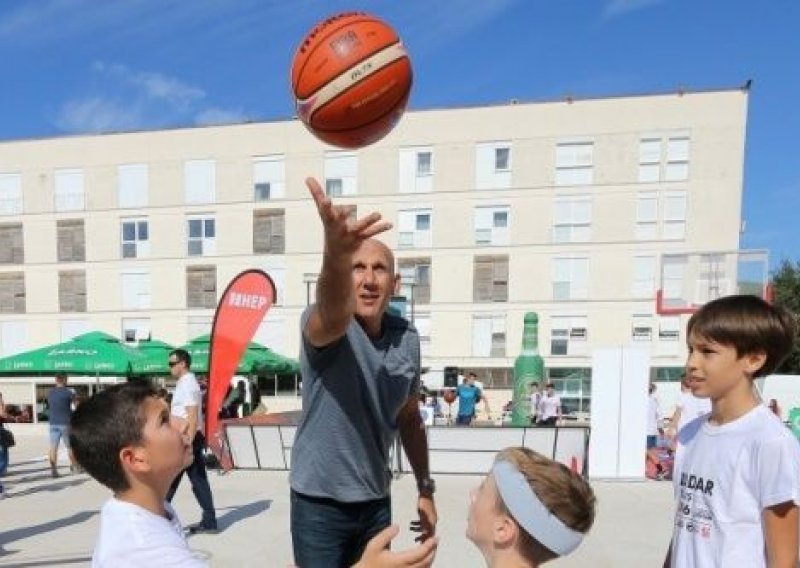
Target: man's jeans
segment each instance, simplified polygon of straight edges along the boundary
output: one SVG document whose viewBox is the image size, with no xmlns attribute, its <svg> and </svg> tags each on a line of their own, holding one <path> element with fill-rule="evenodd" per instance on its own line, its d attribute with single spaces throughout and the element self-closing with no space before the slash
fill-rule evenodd
<svg viewBox="0 0 800 568">
<path fill-rule="evenodd" d="M 7 469 L 9 453 L 8 449 L 4 446 L 0 445 L 0 475 L 5 474 Z"/>
<path fill-rule="evenodd" d="M 291 530 L 295 564 L 300 568 L 325 568 L 350 567 L 359 560 L 367 544 L 372 537 L 391 524 L 391 497 L 376 500 L 353 503 L 344 503 L 329 499 L 308 496 L 291 491 Z"/>
<path fill-rule="evenodd" d="M 205 444 L 205 437 L 198 431 L 193 441 L 193 452 L 194 458 L 192 464 L 179 474 L 173 482 L 167 495 L 167 501 L 171 502 L 183 476 L 184 472 L 188 475 L 195 498 L 203 511 L 201 524 L 207 528 L 217 528 L 217 523 L 211 490 L 209 485 L 203 452 Z"/>
</svg>

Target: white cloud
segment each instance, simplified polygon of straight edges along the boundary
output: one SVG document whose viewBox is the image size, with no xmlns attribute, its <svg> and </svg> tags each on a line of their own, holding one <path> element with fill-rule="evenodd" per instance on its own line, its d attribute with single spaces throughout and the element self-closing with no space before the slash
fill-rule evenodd
<svg viewBox="0 0 800 568">
<path fill-rule="evenodd" d="M 606 4 L 603 14 L 604 19 L 609 19 L 622 16 L 635 11 L 654 6 L 663 2 L 663 0 L 611 0 Z"/>
<path fill-rule="evenodd" d="M 208 103 L 205 91 L 178 78 L 157 72 L 133 70 L 121 64 L 96 61 L 91 66 L 96 85 L 91 93 L 80 95 L 65 102 L 58 111 L 54 121 L 56 126 L 68 132 L 94 132 L 131 130 L 188 124 L 216 124 L 241 122 L 246 114 L 241 110 L 225 109 Z"/>
</svg>

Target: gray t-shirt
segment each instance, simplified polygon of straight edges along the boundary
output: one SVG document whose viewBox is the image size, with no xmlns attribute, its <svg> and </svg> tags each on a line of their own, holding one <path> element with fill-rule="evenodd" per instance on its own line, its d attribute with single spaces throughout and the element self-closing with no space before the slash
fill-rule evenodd
<svg viewBox="0 0 800 568">
<path fill-rule="evenodd" d="M 53 425 L 69 425 L 72 413 L 71 406 L 74 397 L 74 393 L 66 387 L 55 387 L 48 392 L 49 422 Z"/>
<path fill-rule="evenodd" d="M 412 395 L 417 399 L 420 383 L 420 357 L 418 332 L 404 319 L 386 313 L 383 324 L 384 332 L 380 339 L 371 340 L 355 320 L 348 326 L 345 336 L 324 348 L 315 348 L 302 336 L 300 357 L 303 411 L 292 449 L 290 483 L 292 489 L 305 495 L 330 498 L 343 502 L 357 502 L 381 498 L 389 494 L 391 478 L 388 455 L 398 431 L 397 419 L 399 412 Z M 307 308 L 301 319 L 301 330 L 305 328 L 311 308 Z"/>
</svg>

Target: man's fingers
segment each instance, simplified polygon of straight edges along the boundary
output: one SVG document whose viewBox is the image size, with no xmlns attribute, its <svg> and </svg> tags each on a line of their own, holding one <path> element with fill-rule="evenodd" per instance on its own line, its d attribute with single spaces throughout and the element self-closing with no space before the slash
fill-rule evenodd
<svg viewBox="0 0 800 568">
<path fill-rule="evenodd" d="M 368 549 L 378 551 L 389 547 L 392 540 L 399 533 L 399 526 L 393 524 L 383 530 L 374 536 L 369 542 L 367 546 Z"/>
<path fill-rule="evenodd" d="M 316 179 L 312 177 L 307 177 L 305 182 L 318 208 L 321 208 L 321 203 L 326 199 L 325 193 L 319 183 Z"/>
<path fill-rule="evenodd" d="M 396 554 L 396 558 L 402 566 L 408 566 L 418 568 L 430 566 L 433 560 L 438 544 L 438 538 L 431 538 L 422 544 L 410 550 L 404 551 Z"/>
<path fill-rule="evenodd" d="M 390 230 L 393 226 L 391 222 L 386 221 L 382 221 L 374 224 L 364 229 L 358 233 L 360 238 L 367 239 L 372 237 L 380 233 Z"/>
</svg>

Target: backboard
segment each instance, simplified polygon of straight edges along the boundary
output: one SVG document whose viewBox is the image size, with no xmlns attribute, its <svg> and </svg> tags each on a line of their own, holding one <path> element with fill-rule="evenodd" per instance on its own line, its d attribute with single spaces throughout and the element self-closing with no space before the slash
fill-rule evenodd
<svg viewBox="0 0 800 568">
<path fill-rule="evenodd" d="M 661 256 L 660 269 L 660 278 L 657 283 L 656 312 L 661 315 L 692 314 L 704 304 L 719 297 L 738 294 L 752 294 L 771 302 L 772 291 L 768 278 L 768 250 L 738 250 L 736 251 L 714 251 L 683 253 L 665 253 Z"/>
</svg>

